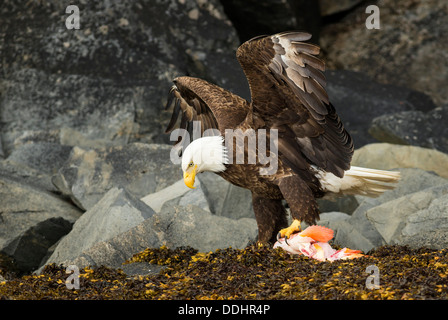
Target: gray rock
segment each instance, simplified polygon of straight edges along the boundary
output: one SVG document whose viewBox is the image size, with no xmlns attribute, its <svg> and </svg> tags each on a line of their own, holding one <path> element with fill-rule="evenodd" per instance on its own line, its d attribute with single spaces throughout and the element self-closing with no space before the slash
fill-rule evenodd
<svg viewBox="0 0 448 320">
<path fill-rule="evenodd" d="M 384 239 L 385 243 L 390 244 L 410 245 L 415 248 L 426 246 L 437 249 L 447 248 L 448 244 L 447 237 L 442 235 L 448 228 L 448 183 L 444 185 L 430 188 L 401 197 L 368 210 L 366 214 L 369 220 Z"/>
<path fill-rule="evenodd" d="M 213 173 L 206 172 L 198 175 L 197 178 L 201 183 L 201 187 L 209 204 L 210 211 L 217 215 L 234 219 L 247 218 L 254 218 L 254 214 L 252 206 L 252 196 L 250 191 L 248 190 L 231 184 L 219 176 Z"/>
<path fill-rule="evenodd" d="M 362 73 L 346 70 L 329 70 L 325 73 L 327 81 L 326 88 L 330 99 L 348 132 L 350 133 L 354 141 L 355 148 L 359 148 L 370 143 L 378 141 L 370 135 L 368 131 L 373 119 L 383 115 L 392 114 L 403 111 L 415 110 L 424 112 L 432 110 L 436 107 L 429 97 L 421 93 L 405 87 L 400 87 L 395 85 L 378 83 Z"/>
<path fill-rule="evenodd" d="M 65 164 L 54 177 L 53 182 L 58 189 L 65 195 L 69 196 L 79 207 L 86 210 L 92 208 L 102 197 L 107 191 L 116 186 L 126 187 L 127 190 L 139 198 L 162 189 L 176 182 L 183 175 L 180 166 L 169 161 L 170 157 L 171 146 L 167 145 L 133 143 L 129 145 L 86 150 L 76 147 L 72 150 L 70 157 Z"/>
<path fill-rule="evenodd" d="M 145 0 L 134 6 L 116 0 L 87 3 L 83 5 L 82 28 L 78 30 L 59 29 L 60 22 L 65 22 L 66 17 L 60 15 L 49 21 L 51 25 L 43 36 L 39 50 L 42 55 L 40 63 L 46 64 L 49 70 L 60 70 L 65 73 L 79 73 L 96 74 L 108 78 L 118 79 L 125 84 L 139 84 L 154 90 L 156 86 L 153 80 L 165 80 L 171 81 L 173 73 L 181 72 L 185 74 L 198 75 L 205 72 L 209 79 L 222 84 L 227 84 L 229 89 L 241 92 L 248 89 L 247 83 L 244 89 L 233 71 L 242 76 L 242 71 L 238 72 L 237 63 L 234 53 L 239 42 L 236 32 L 223 10 L 221 3 L 215 0 L 205 2 L 197 1 L 181 1 L 173 0 L 158 2 Z M 64 12 L 66 4 L 51 0 L 52 9 L 57 12 Z M 202 63 L 216 56 L 216 62 L 209 66 Z M 166 89 L 159 87 L 159 91 L 166 93 Z M 227 69 L 217 73 L 224 65 Z M 160 17 L 160 19 L 149 19 L 149 17 Z M 170 28 L 165 24 L 169 21 Z"/>
<path fill-rule="evenodd" d="M 26 231 L 4 248 L 3 252 L 9 254 L 13 252 L 10 256 L 14 256 L 14 263 L 19 272 L 28 272 L 34 270 L 45 259 L 56 243 L 68 233 L 70 232 L 74 222 L 70 222 L 63 218 L 58 217 L 56 218 L 49 218 L 29 227 Z"/>
<path fill-rule="evenodd" d="M 437 108 L 427 113 L 419 111 L 405 111 L 389 115 L 385 115 L 375 118 L 372 122 L 369 132 L 371 135 L 380 141 L 391 143 L 419 146 L 428 148 L 432 148 L 443 152 L 448 153 L 448 129 L 446 125 L 448 121 L 448 105 Z"/>
<path fill-rule="evenodd" d="M 342 212 L 334 211 L 330 211 L 332 212 L 325 212 L 321 213 L 319 218 L 321 218 L 315 223 L 318 225 L 324 226 L 333 230 L 336 231 L 339 227 L 340 222 L 344 221 L 350 218 L 350 215 L 347 214 Z M 301 228 L 304 229 L 308 227 L 309 225 L 305 222 L 301 222 Z"/>
<path fill-rule="evenodd" d="M 35 169 L 31 168 L 26 165 L 19 163 L 13 162 L 6 160 L 2 160 L 0 163 L 0 174 L 3 175 L 13 177 L 22 184 L 32 186 L 37 189 L 54 193 L 59 193 L 59 190 L 53 185 L 52 181 L 52 176 Z"/>
<path fill-rule="evenodd" d="M 153 229 L 151 220 L 147 219 L 136 226 L 107 240 L 101 241 L 94 244 L 76 256 L 65 256 L 66 261 L 62 259 L 53 262 L 66 266 L 71 265 L 75 265 L 79 268 L 83 268 L 89 266 L 108 266 L 114 268 L 119 268 L 126 269 L 123 263 L 135 254 L 140 252 L 147 248 L 159 247 L 163 244 L 159 239 L 159 237 Z M 144 270 L 149 273 L 151 271 L 156 272 L 160 269 L 156 266 L 151 266 L 151 270 Z M 37 270 L 38 274 L 42 269 L 45 264 Z M 52 263 L 49 259 L 46 263 Z"/>
<path fill-rule="evenodd" d="M 438 241 L 438 236 L 431 235 L 432 232 L 436 230 L 446 230 L 448 227 L 448 185 L 446 185 L 444 189 L 441 187 L 436 190 L 430 190 L 434 192 L 427 197 L 434 197 L 433 201 L 425 208 L 413 214 L 408 216 L 407 223 L 402 232 L 402 242 L 407 243 L 412 240 L 416 236 L 425 237 L 429 238 L 428 241 L 434 240 Z M 446 248 L 448 244 L 446 240 L 443 242 L 434 242 L 431 247 L 437 246 L 437 248 Z M 442 191 L 441 194 L 437 192 Z M 421 244 L 417 246 L 424 246 Z"/>
<path fill-rule="evenodd" d="M 50 142 L 73 146 L 75 145 L 88 147 L 97 146 L 126 144 L 134 128 L 135 109 L 132 91 L 116 84 L 112 80 L 102 79 L 80 75 L 53 74 L 49 75 L 43 71 L 35 69 L 24 69 L 13 73 L 8 80 L 3 82 L 4 97 L 0 103 L 0 113 L 4 123 L 1 129 L 5 151 L 10 154 L 16 147 L 29 142 Z"/>
<path fill-rule="evenodd" d="M 256 239 L 258 232 L 257 225 L 255 219 L 247 218 L 242 218 L 237 220 L 218 216 L 212 214 L 195 206 L 189 205 L 184 207 L 178 206 L 164 206 L 160 213 L 156 213 L 152 218 L 154 230 L 163 235 L 162 241 L 169 247 L 189 246 L 197 249 L 202 252 L 214 251 L 219 248 L 243 248 Z"/>
<path fill-rule="evenodd" d="M 30 186 L 11 176 L 0 174 L 0 193 L 1 197 L 0 206 L 0 215 L 2 223 L 0 225 L 0 252 L 10 257 L 14 262 L 17 269 L 23 272 L 31 271 L 39 265 L 42 259 L 46 254 L 48 249 L 64 235 L 70 231 L 73 223 L 80 217 L 82 213 L 79 209 L 54 195 L 48 192 Z"/>
<path fill-rule="evenodd" d="M 364 214 L 368 210 L 381 204 L 424 189 L 436 186 L 440 186 L 446 184 L 448 180 L 430 172 L 427 172 L 420 169 L 412 168 L 402 168 L 397 170 L 401 172 L 401 178 L 394 189 L 388 191 L 376 198 L 371 198 L 360 196 L 355 196 L 358 200 L 360 204 L 353 214 L 353 216 Z"/>
<path fill-rule="evenodd" d="M 3 150 L 2 143 L 1 134 L 0 137 L 0 159 L 4 158 L 5 155 Z"/>
<path fill-rule="evenodd" d="M 150 194 L 140 199 L 159 213 L 163 205 L 169 201 L 169 205 L 177 205 L 184 206 L 189 204 L 197 206 L 216 215 L 235 219 L 246 218 L 254 218 L 251 191 L 241 188 L 231 184 L 216 174 L 208 172 L 197 174 L 195 185 L 195 189 L 188 189 L 182 179 L 170 186 L 155 193 Z"/>
<path fill-rule="evenodd" d="M 336 211 L 337 212 L 343 212 L 348 214 L 352 214 L 356 209 L 359 205 L 358 201 L 355 196 L 350 195 L 348 196 L 338 197 L 333 199 L 321 198 L 317 199 L 318 204 L 320 212 L 324 212 L 324 213 Z"/>
<path fill-rule="evenodd" d="M 189 205 L 185 207 L 168 205 L 163 207 L 161 211 L 144 220 L 134 227 L 115 235 L 108 239 L 104 239 L 96 229 L 94 237 L 101 237 L 101 241 L 94 242 L 89 246 L 83 246 L 84 237 L 73 238 L 71 233 L 61 240 L 55 252 L 45 264 L 54 262 L 58 264 L 67 265 L 73 264 L 79 267 L 104 265 L 116 268 L 123 268 L 123 262 L 147 248 L 159 247 L 165 245 L 170 248 L 189 246 L 197 249 L 202 252 L 214 251 L 219 248 L 226 248 L 230 246 L 234 248 L 243 248 L 257 237 L 257 226 L 255 220 L 246 218 L 235 220 L 216 216 L 195 206 Z M 74 225 L 74 235 L 80 225 Z M 93 229 L 97 224 L 89 223 Z"/>
<path fill-rule="evenodd" d="M 418 168 L 422 170 L 436 173 L 437 175 L 448 179 L 448 155 L 439 151 L 420 147 L 413 146 L 397 145 L 385 143 L 373 143 L 365 146 L 359 149 L 355 150 L 352 160 L 352 165 L 370 168 L 389 170 L 397 168 Z"/>
<path fill-rule="evenodd" d="M 81 7 L 81 29 L 67 29 L 65 23 L 70 14 L 65 14 L 67 4 L 52 0 L 27 6 L 10 0 L 5 0 L 1 9 L 3 35 L 0 39 L 2 50 L 2 61 L 0 115 L 4 124 L 0 130 L 3 135 L 4 149 L 9 154 L 16 146 L 29 141 L 42 141 L 89 147 L 124 144 L 129 141 L 158 142 L 168 142 L 169 137 L 162 132 L 170 120 L 170 112 L 161 112 L 174 77 L 181 75 L 189 75 L 204 78 L 227 88 L 248 98 L 249 90 L 244 75 L 235 57 L 235 51 L 239 44 L 237 35 L 231 23 L 227 18 L 219 1 L 183 1 L 173 0 L 157 2 L 145 0 L 133 5 L 116 0 L 108 1 L 84 2 Z"/>
<path fill-rule="evenodd" d="M 394 189 L 388 191 L 376 198 L 372 198 L 356 196 L 360 204 L 358 208 L 353 213 L 350 219 L 347 220 L 346 230 L 340 235 L 335 240 L 342 241 L 349 247 L 353 249 L 360 249 L 366 252 L 376 247 L 387 244 L 381 234 L 368 218 L 367 213 L 371 209 L 375 208 L 403 196 L 425 189 L 446 184 L 448 180 L 431 173 L 418 169 L 407 168 L 398 170 L 401 172 L 401 179 Z M 394 211 L 389 211 L 388 214 L 395 215 Z M 356 248 L 355 246 L 359 241 L 359 244 Z M 353 232 L 357 236 L 352 236 Z"/>
<path fill-rule="evenodd" d="M 160 212 L 164 204 L 169 202 L 170 205 L 178 205 L 182 206 L 190 204 L 195 205 L 206 211 L 210 211 L 207 199 L 206 199 L 202 189 L 202 185 L 198 179 L 195 183 L 195 189 L 191 189 L 187 187 L 182 179 L 175 183 L 157 192 L 148 195 L 140 199 L 151 208 L 156 212 Z"/>
<path fill-rule="evenodd" d="M 334 225 L 335 231 L 335 235 L 334 242 L 342 247 L 347 247 L 353 250 L 360 250 L 365 253 L 368 253 L 371 249 L 385 244 L 380 235 L 376 230 L 366 229 L 366 224 L 358 219 L 350 218 L 350 219 L 339 221 Z"/>
<path fill-rule="evenodd" d="M 179 200 L 172 204 L 173 206 L 173 204 L 181 206 L 193 205 L 200 208 L 205 211 L 210 212 L 210 210 L 208 202 L 205 196 L 201 187 L 196 187 L 195 189 L 191 190 L 189 190 L 186 194 L 179 198 Z"/>
<path fill-rule="evenodd" d="M 402 177 L 395 189 L 386 192 L 377 198 L 371 198 L 358 196 L 354 196 L 360 204 L 358 208 L 350 215 L 339 212 L 321 213 L 321 219 L 318 223 L 335 230 L 334 242 L 343 247 L 347 247 L 361 250 L 365 253 L 376 247 L 390 243 L 384 237 L 368 216 L 373 212 L 381 212 L 384 216 L 383 222 L 387 225 L 393 222 L 392 220 L 400 221 L 399 206 L 392 208 L 384 209 L 391 203 L 397 199 L 401 199 L 416 192 L 437 186 L 443 186 L 447 184 L 448 180 L 420 169 L 407 168 L 398 170 L 401 172 Z M 423 207 L 429 203 L 422 202 Z M 406 212 L 407 208 L 402 210 Z"/>
<path fill-rule="evenodd" d="M 328 227 L 331 228 L 331 224 L 334 222 L 343 221 L 350 218 L 350 215 L 347 214 L 343 212 L 331 211 L 333 212 L 327 212 L 320 214 L 320 219 L 318 222 L 319 225 L 323 225 Z"/>
<path fill-rule="evenodd" d="M 391 0 L 384 0 L 377 4 L 380 10 L 380 30 L 370 30 L 366 28 L 365 21 L 369 15 L 365 11 L 368 4 L 359 6 L 355 10 L 338 21 L 327 25 L 322 28 L 321 39 L 321 45 L 326 53 L 325 59 L 329 69 L 343 69 L 364 72 L 378 82 L 404 86 L 428 94 L 438 106 L 448 102 L 448 93 L 446 89 L 446 80 L 448 76 L 448 44 L 445 40 L 448 30 L 446 19 L 448 12 L 448 7 L 446 2 L 435 0 L 422 1 L 404 0 L 399 2 Z"/>
<path fill-rule="evenodd" d="M 112 188 L 104 196 L 96 205 L 82 215 L 73 226 L 71 232 L 64 237 L 58 244 L 56 248 L 45 264 L 54 262 L 58 263 L 75 259 L 83 254 L 96 244 L 110 239 L 136 226 L 153 215 L 154 211 L 124 189 Z M 107 256 L 108 252 L 102 252 Z"/>
<path fill-rule="evenodd" d="M 438 227 L 437 229 L 431 230 L 426 230 L 414 235 L 410 237 L 403 237 L 400 243 L 409 246 L 413 248 L 419 248 L 423 247 L 435 249 L 444 249 L 448 247 L 448 228 L 444 227 Z"/>
<path fill-rule="evenodd" d="M 28 143 L 17 148 L 8 156 L 7 161 L 13 163 L 23 165 L 48 175 L 53 175 L 62 167 L 64 163 L 68 158 L 73 147 L 54 143 L 40 142 L 42 143 Z"/>
<path fill-rule="evenodd" d="M 40 189 L 56 193 L 58 193 L 58 190 L 51 181 L 52 177 L 59 169 L 69 157 L 72 147 L 63 145 L 56 143 L 39 142 L 37 143 L 29 143 L 19 146 L 10 154 L 6 160 L 0 162 L 0 171 L 16 177 L 25 184 L 30 184 L 35 186 Z"/>
<path fill-rule="evenodd" d="M 216 174 L 208 172 L 198 174 L 195 184 L 195 189 L 190 189 L 186 187 L 183 179 L 179 180 L 172 185 L 155 193 L 147 195 L 140 199 L 159 213 L 163 205 L 168 204 L 172 206 L 177 205 L 181 206 L 194 205 L 219 216 L 227 217 L 232 219 L 249 218 L 254 218 L 251 191 L 241 188 L 231 184 Z"/>
</svg>

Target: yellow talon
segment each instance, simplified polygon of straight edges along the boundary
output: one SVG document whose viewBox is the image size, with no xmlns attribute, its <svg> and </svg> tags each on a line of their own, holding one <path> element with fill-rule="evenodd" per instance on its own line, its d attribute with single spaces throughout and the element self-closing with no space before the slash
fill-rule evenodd
<svg viewBox="0 0 448 320">
<path fill-rule="evenodd" d="M 301 221 L 294 219 L 292 223 L 289 227 L 282 229 L 279 231 L 278 238 L 284 238 L 282 237 L 289 238 L 290 236 L 290 235 L 296 232 L 300 232 L 302 231 L 301 226 Z"/>
</svg>

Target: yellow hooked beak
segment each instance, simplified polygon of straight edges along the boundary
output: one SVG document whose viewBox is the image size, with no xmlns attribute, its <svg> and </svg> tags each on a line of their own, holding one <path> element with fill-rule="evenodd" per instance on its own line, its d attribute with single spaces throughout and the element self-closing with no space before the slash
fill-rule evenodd
<svg viewBox="0 0 448 320">
<path fill-rule="evenodd" d="M 184 182 L 187 187 L 194 189 L 195 176 L 196 176 L 197 165 L 193 166 L 195 167 L 189 167 L 184 173 Z"/>
</svg>

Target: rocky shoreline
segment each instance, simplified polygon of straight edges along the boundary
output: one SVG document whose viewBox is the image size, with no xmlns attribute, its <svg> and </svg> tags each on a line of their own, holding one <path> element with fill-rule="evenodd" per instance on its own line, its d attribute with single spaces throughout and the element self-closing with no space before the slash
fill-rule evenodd
<svg viewBox="0 0 448 320">
<path fill-rule="evenodd" d="M 250 192 L 230 184 L 218 176 L 204 173 L 198 176 L 199 186 L 192 191 L 183 184 L 179 167 L 166 161 L 164 156 L 169 154 L 171 146 L 134 143 L 121 147 L 112 147 L 82 151 L 76 146 L 58 173 L 52 176 L 53 186 L 60 189 L 60 196 L 22 181 L 11 173 L 1 175 L 0 191 L 6 202 L 2 201 L 3 218 L 2 229 L 3 240 L 2 253 L 14 259 L 15 267 L 22 271 L 30 272 L 50 263 L 67 265 L 120 267 L 125 260 L 148 247 L 156 248 L 165 245 L 171 248 L 189 246 L 203 252 L 229 247 L 242 249 L 256 240 L 257 228 L 250 202 Z M 341 198 L 335 202 L 320 200 L 322 214 L 319 223 L 336 230 L 335 243 L 367 252 L 382 245 L 408 245 L 413 248 L 426 247 L 440 250 L 447 246 L 448 208 L 448 155 L 437 151 L 416 147 L 380 143 L 367 145 L 355 151 L 354 164 L 387 169 L 397 168 L 403 176 L 396 188 L 375 199 L 358 196 Z M 3 160 L 12 167 L 14 163 L 10 160 Z M 378 162 L 374 162 L 372 154 L 376 154 Z M 153 193 L 145 195 L 146 190 L 152 189 Z M 147 156 L 155 151 L 155 157 Z M 137 161 L 144 158 L 151 161 Z"/>
<path fill-rule="evenodd" d="M 171 145 L 168 136 L 163 133 L 171 115 L 162 109 L 173 77 L 187 74 L 205 78 L 249 99 L 248 85 L 234 55 L 243 32 L 235 27 L 237 17 L 218 1 L 186 1 L 172 0 L 156 5 L 149 0 L 130 6 L 115 1 L 81 4 L 82 28 L 76 31 L 64 28 L 65 10 L 59 2 L 50 0 L 31 4 L 24 1 L 5 1 L 0 7 L 0 16 L 4 22 L 0 40 L 3 72 L 0 78 L 0 275 L 11 277 L 40 272 L 53 263 L 62 266 L 124 268 L 123 263 L 145 249 L 189 247 L 204 253 L 230 248 L 242 250 L 256 241 L 257 229 L 250 202 L 250 192 L 232 185 L 212 173 L 198 175 L 198 188 L 190 190 L 183 184 L 180 166 L 170 162 Z M 350 14 L 323 27 L 318 37 L 332 68 L 327 71 L 327 88 L 330 98 L 355 141 L 354 165 L 374 168 L 399 170 L 403 176 L 396 188 L 375 199 L 360 197 L 345 197 L 333 202 L 319 200 L 322 215 L 320 223 L 335 230 L 335 245 L 371 252 L 385 246 L 407 246 L 414 251 L 423 248 L 442 250 L 448 247 L 448 99 L 440 92 L 436 94 L 420 79 L 421 86 L 406 87 L 406 82 L 395 81 L 388 83 L 377 73 L 365 72 L 366 60 L 356 60 L 362 68 L 356 69 L 350 63 L 341 67 L 340 60 L 349 54 L 341 48 L 324 47 L 339 37 L 360 36 L 354 31 L 363 1 L 351 1 Z M 436 12 L 448 12 L 446 5 L 416 5 L 421 15 L 419 23 L 428 17 L 440 19 Z M 442 31 L 422 42 L 423 53 L 430 54 L 431 45 L 446 47 L 446 41 L 438 41 Z M 375 46 L 368 47 L 363 44 L 364 56 L 375 56 Z M 407 14 L 415 9 L 405 0 L 400 8 Z M 402 20 L 390 18 L 384 22 L 386 30 Z M 401 66 L 398 59 L 383 71 L 392 72 Z M 341 33 L 337 37 L 328 29 L 334 22 Z M 385 11 L 393 4 L 383 0 L 380 4 Z M 448 69 L 441 65 L 439 72 L 448 77 Z M 290 25 L 297 25 L 298 21 L 291 12 Z M 390 38 L 383 46 L 396 47 Z M 425 71 L 418 68 L 415 74 L 422 75 Z M 432 81 L 430 68 L 425 76 Z M 408 35 L 404 27 L 401 37 Z M 236 0 L 232 10 L 239 7 Z M 404 54 L 412 58 L 412 51 Z M 417 47 L 412 43 L 407 50 Z"/>
</svg>

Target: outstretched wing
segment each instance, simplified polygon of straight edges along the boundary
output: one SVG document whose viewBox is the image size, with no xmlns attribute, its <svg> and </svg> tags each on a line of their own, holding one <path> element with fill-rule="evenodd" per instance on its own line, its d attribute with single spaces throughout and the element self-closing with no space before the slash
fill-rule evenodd
<svg viewBox="0 0 448 320">
<path fill-rule="evenodd" d="M 243 121 L 247 113 L 249 106 L 246 100 L 226 90 L 208 82 L 197 78 L 189 77 L 179 77 L 173 80 L 174 84 L 171 89 L 168 101 L 165 109 L 167 109 L 174 103 L 173 113 L 165 133 L 170 133 L 175 127 L 178 121 L 179 117 L 181 118 L 179 128 L 184 130 L 184 135 L 179 137 L 178 143 L 182 141 L 186 145 L 191 142 L 193 138 L 194 122 L 200 125 L 196 134 L 202 136 L 207 129 L 217 129 L 223 137 L 226 129 L 233 128 Z M 190 139 L 185 138 L 187 132 Z"/>
<path fill-rule="evenodd" d="M 311 34 L 300 32 L 285 32 L 270 36 L 258 37 L 250 40 L 241 45 L 237 51 L 237 57 L 244 71 L 249 83 L 254 111 L 263 119 L 269 128 L 278 130 L 279 136 L 278 145 L 280 157 L 295 170 L 304 170 L 310 163 L 341 178 L 345 170 L 349 169 L 351 158 L 353 154 L 353 144 L 352 140 L 330 102 L 325 89 L 326 82 L 323 72 L 325 68 L 323 61 L 316 57 L 319 53 L 319 47 L 313 44 L 302 42 L 311 39 Z"/>
</svg>

